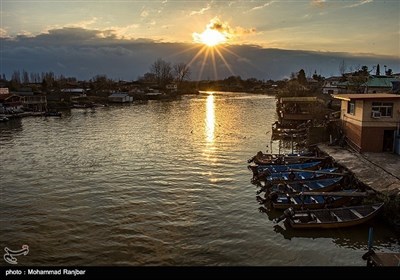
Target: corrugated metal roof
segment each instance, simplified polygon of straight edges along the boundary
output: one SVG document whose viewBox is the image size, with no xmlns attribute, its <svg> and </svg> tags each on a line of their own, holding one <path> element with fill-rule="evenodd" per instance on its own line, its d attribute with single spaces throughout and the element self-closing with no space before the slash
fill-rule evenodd
<svg viewBox="0 0 400 280">
<path fill-rule="evenodd" d="M 392 88 L 392 81 L 398 81 L 400 80 L 395 78 L 389 77 L 372 77 L 366 82 L 362 84 L 362 86 L 373 87 L 383 87 Z"/>
<path fill-rule="evenodd" d="M 400 95 L 396 94 L 384 93 L 373 93 L 369 94 L 340 94 L 332 95 L 334 98 L 348 101 L 358 99 L 394 99 L 392 98 L 398 99 L 396 98 L 400 99 Z"/>
</svg>

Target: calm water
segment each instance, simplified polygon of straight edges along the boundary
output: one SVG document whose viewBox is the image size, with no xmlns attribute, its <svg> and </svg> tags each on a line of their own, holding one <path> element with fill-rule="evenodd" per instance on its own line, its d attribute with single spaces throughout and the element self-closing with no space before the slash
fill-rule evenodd
<svg viewBox="0 0 400 280">
<path fill-rule="evenodd" d="M 62 118 L 26 118 L 0 124 L 0 171 L 1 193 L 0 216 L 0 248 L 20 249 L 23 244 L 29 245 L 29 255 L 17 257 L 20 265 L 261 265 L 265 266 L 340 265 L 366 265 L 361 256 L 367 251 L 368 225 L 352 229 L 320 231 L 290 231 L 271 222 L 277 213 L 267 214 L 259 212 L 256 197 L 257 188 L 250 183 L 251 173 L 247 168 L 247 159 L 260 150 L 265 151 L 270 135 L 266 133 L 275 119 L 275 99 L 269 96 L 234 93 L 203 93 L 197 96 L 188 96 L 176 101 L 153 101 L 123 106 L 113 106 L 92 110 L 74 109 L 64 114 Z M 391 230 L 379 221 L 374 221 L 374 246 L 381 251 L 400 250 L 400 241 Z"/>
</svg>

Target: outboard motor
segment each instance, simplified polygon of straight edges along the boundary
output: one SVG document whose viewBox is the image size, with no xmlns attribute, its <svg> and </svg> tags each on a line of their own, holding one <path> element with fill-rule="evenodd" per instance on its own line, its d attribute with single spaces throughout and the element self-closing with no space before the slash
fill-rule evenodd
<svg viewBox="0 0 400 280">
<path fill-rule="evenodd" d="M 275 223 L 279 223 L 281 221 L 286 219 L 287 218 L 292 217 L 295 213 L 293 208 L 291 207 L 287 209 L 286 209 L 283 214 L 279 217 L 275 219 L 274 220 Z"/>
</svg>

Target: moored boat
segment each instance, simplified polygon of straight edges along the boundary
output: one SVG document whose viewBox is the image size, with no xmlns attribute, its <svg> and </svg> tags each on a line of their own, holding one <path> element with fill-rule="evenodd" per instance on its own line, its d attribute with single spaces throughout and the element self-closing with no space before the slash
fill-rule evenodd
<svg viewBox="0 0 400 280">
<path fill-rule="evenodd" d="M 275 195 L 275 196 L 271 198 L 271 206 L 276 209 L 286 209 L 291 207 L 296 210 L 305 209 L 312 209 L 331 208 L 335 208 L 340 207 L 350 202 L 354 198 L 350 195 L 358 192 L 354 190 L 347 190 L 342 192 L 343 196 L 333 195 L 336 193 L 325 192 L 318 195 L 314 194 L 309 196 L 306 192 L 296 195 L 292 195 L 288 193 Z"/>
<path fill-rule="evenodd" d="M 314 160 L 322 160 L 326 158 L 322 158 L 316 157 L 314 153 L 310 152 L 303 153 L 287 154 L 265 154 L 260 151 L 258 153 L 247 161 L 249 163 L 254 162 L 254 163 L 259 165 L 272 164 L 281 164 L 300 163 Z"/>
<path fill-rule="evenodd" d="M 275 184 L 269 183 L 264 186 L 257 192 L 258 194 L 264 191 L 268 194 L 278 193 L 279 194 L 286 193 L 290 194 L 291 193 L 308 192 L 312 191 L 317 192 L 328 192 L 333 190 L 337 188 L 340 184 L 344 176 L 336 176 L 338 177 L 315 179 L 316 180 L 300 181 L 288 182 Z"/>
<path fill-rule="evenodd" d="M 268 173 L 263 173 L 256 175 L 254 175 L 250 182 L 254 184 L 259 184 L 262 182 L 271 182 L 269 181 L 276 182 L 293 181 L 310 180 L 335 175 L 344 175 L 341 173 L 336 173 L 338 170 L 338 168 L 327 168 L 325 169 L 316 170 L 302 171 L 298 171 L 282 172 L 267 174 Z"/>
<path fill-rule="evenodd" d="M 315 162 L 297 163 L 292 164 L 272 165 L 248 165 L 248 169 L 252 171 L 254 175 L 258 175 L 262 173 L 273 173 L 284 172 L 289 171 L 293 169 L 308 170 L 314 170 L 321 166 L 322 161 L 313 161 Z"/>
<path fill-rule="evenodd" d="M 376 204 L 352 206 L 348 207 L 334 208 L 310 210 L 311 209 L 303 210 L 294 210 L 292 207 L 285 210 L 282 216 L 275 220 L 277 223 L 283 220 L 289 224 L 292 228 L 299 229 L 321 228 L 325 229 L 334 228 L 338 228 L 354 226 L 367 222 L 376 216 L 383 209 L 384 203 L 376 203 Z"/>
</svg>

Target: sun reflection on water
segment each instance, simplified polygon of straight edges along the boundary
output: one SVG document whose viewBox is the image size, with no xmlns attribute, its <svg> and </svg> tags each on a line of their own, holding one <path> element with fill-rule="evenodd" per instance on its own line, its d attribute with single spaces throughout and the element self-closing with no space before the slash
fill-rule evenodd
<svg viewBox="0 0 400 280">
<path fill-rule="evenodd" d="M 209 94 L 206 100 L 206 117 L 205 121 L 206 125 L 205 128 L 205 132 L 207 143 L 213 143 L 214 141 L 215 121 L 215 114 L 214 97 L 213 92 L 209 92 L 208 94 Z"/>
</svg>

